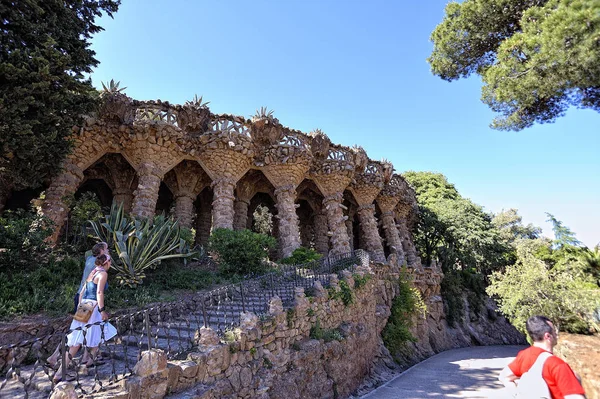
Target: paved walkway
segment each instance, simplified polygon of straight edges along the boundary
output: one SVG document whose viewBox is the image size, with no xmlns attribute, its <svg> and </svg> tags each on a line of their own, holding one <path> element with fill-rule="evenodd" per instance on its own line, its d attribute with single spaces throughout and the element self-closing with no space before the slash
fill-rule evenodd
<svg viewBox="0 0 600 399">
<path fill-rule="evenodd" d="M 520 346 L 487 346 L 456 349 L 440 353 L 414 366 L 369 394 L 365 395 L 360 399 L 411 399 L 434 398 L 502 398 L 502 386 L 497 379 L 498 373 L 516 356 L 517 352 L 526 347 Z"/>
</svg>

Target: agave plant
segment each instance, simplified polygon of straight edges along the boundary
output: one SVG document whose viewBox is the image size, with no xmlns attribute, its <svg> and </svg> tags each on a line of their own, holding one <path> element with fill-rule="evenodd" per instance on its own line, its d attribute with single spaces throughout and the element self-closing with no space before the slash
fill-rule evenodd
<svg viewBox="0 0 600 399">
<path fill-rule="evenodd" d="M 207 108 L 207 107 L 210 102 L 203 102 L 203 98 L 202 96 L 198 97 L 195 93 L 193 100 L 189 101 L 186 101 L 185 105 L 198 109 Z"/>
<path fill-rule="evenodd" d="M 110 214 L 104 216 L 104 221 L 89 221 L 97 238 L 108 243 L 110 248 L 114 249 L 118 257 L 113 263 L 113 267 L 118 273 L 117 280 L 120 284 L 132 287 L 141 284 L 145 276 L 145 271 L 149 268 L 155 267 L 164 260 L 174 258 L 180 258 L 187 259 L 194 254 L 181 236 L 178 222 L 162 215 L 151 219 L 138 219 L 134 218 L 128 219 L 124 214 L 122 205 L 113 204 Z"/>
<path fill-rule="evenodd" d="M 268 110 L 268 108 L 266 107 L 261 107 L 260 109 L 256 111 L 255 115 L 253 117 L 254 120 L 263 119 L 272 119 L 273 117 L 274 111 L 272 110 Z"/>
<path fill-rule="evenodd" d="M 120 83 L 121 82 L 116 82 L 112 79 L 106 84 L 103 82 L 101 82 L 103 89 L 103 90 L 102 94 L 107 95 L 120 93 L 126 89 L 126 87 L 119 87 Z"/>
<path fill-rule="evenodd" d="M 119 203 L 113 202 L 109 214 L 104 215 L 104 221 L 89 221 L 92 228 L 97 239 L 108 244 L 109 248 L 114 246 L 116 241 L 116 233 L 120 231 L 120 234 L 128 235 L 135 230 L 135 224 L 126 217 L 123 207 L 123 203 Z"/>
</svg>

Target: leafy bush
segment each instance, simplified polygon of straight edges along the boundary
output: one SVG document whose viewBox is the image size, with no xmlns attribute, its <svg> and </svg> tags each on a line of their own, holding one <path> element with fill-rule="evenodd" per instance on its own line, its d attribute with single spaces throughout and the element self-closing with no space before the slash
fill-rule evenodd
<svg viewBox="0 0 600 399">
<path fill-rule="evenodd" d="M 263 261 L 268 258 L 268 251 L 276 245 L 276 240 L 272 237 L 252 232 L 247 229 L 236 231 L 220 228 L 214 230 L 209 240 L 209 251 L 213 252 L 217 255 L 220 271 L 225 274 L 234 274 L 243 275 L 266 272 L 268 269 Z"/>
<path fill-rule="evenodd" d="M 132 287 L 139 285 L 146 276 L 145 271 L 150 268 L 156 267 L 162 260 L 177 258 L 186 258 L 193 255 L 184 239 L 181 238 L 178 223 L 172 218 L 167 218 L 163 215 L 157 216 L 153 219 L 140 219 L 133 217 L 129 221 L 124 214 L 122 205 L 113 204 L 110 214 L 104 216 L 104 221 L 89 221 L 97 238 L 108 243 L 109 247 L 113 245 L 119 259 L 113 263 L 113 267 L 118 273 L 117 280 L 120 284 Z"/>
<path fill-rule="evenodd" d="M 427 308 L 422 298 L 419 290 L 411 285 L 408 279 L 408 274 L 403 270 L 399 280 L 399 289 L 398 294 L 394 299 L 392 303 L 391 314 L 388 320 L 387 324 L 382 333 L 382 337 L 385 345 L 390 351 L 392 355 L 401 350 L 407 341 L 415 342 L 416 338 L 409 332 L 413 322 L 413 316 L 418 315 L 423 316 L 426 314 Z"/>
<path fill-rule="evenodd" d="M 320 320 L 317 320 L 314 326 L 311 327 L 309 335 L 311 339 L 321 340 L 322 339 L 326 342 L 330 342 L 334 340 L 339 341 L 343 340 L 345 338 L 340 331 L 336 329 L 323 329 L 320 324 Z"/>
<path fill-rule="evenodd" d="M 66 235 L 66 239 L 67 243 L 75 246 L 75 251 L 81 251 L 93 246 L 88 241 L 88 231 L 89 227 L 88 220 L 96 220 L 102 217 L 102 208 L 99 200 L 95 193 L 91 192 L 84 192 L 78 200 L 74 196 L 64 199 L 70 209 L 68 228 Z"/>
<path fill-rule="evenodd" d="M 322 255 L 313 249 L 302 247 L 298 247 L 300 248 L 295 249 L 290 257 L 284 258 L 280 261 L 283 264 L 296 264 L 296 265 L 308 263 L 321 259 Z"/>
<path fill-rule="evenodd" d="M 45 239 L 52 234 L 51 222 L 45 217 L 22 210 L 12 211 L 6 210 L 0 218 L 0 271 L 23 270 L 31 270 L 37 267 L 47 250 Z"/>
<path fill-rule="evenodd" d="M 41 312 L 46 312 L 52 315 L 59 314 L 66 314 L 73 309 L 73 297 L 79 285 L 83 268 L 83 259 L 77 259 L 69 257 L 58 259 L 52 257 L 45 264 L 35 263 L 35 268 L 26 269 L 16 271 L 0 272 L 0 318 L 6 318 L 16 315 L 31 314 Z"/>
</svg>

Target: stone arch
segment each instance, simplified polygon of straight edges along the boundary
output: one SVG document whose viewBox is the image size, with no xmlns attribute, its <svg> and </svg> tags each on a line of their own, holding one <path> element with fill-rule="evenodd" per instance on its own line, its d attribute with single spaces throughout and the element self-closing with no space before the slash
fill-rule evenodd
<svg viewBox="0 0 600 399">
<path fill-rule="evenodd" d="M 100 199 L 103 206 L 110 206 L 113 201 L 122 203 L 125 211 L 130 211 L 133 198 L 133 193 L 138 184 L 138 179 L 136 171 L 122 154 L 118 153 L 106 153 L 89 166 L 83 173 L 83 180 L 78 190 L 79 191 L 83 185 L 88 187 L 93 186 L 93 180 L 103 180 L 110 189 L 112 198 L 108 201 L 105 197 Z M 99 192 L 96 194 L 106 195 Z"/>
<path fill-rule="evenodd" d="M 235 195 L 234 206 L 234 221 L 233 226 L 235 230 L 240 230 L 246 228 L 251 229 L 253 221 L 253 214 L 256 208 L 259 204 L 250 204 L 258 193 L 265 194 L 270 197 L 270 203 L 275 203 L 274 193 L 274 187 L 264 174 L 259 170 L 249 170 L 237 183 L 234 191 Z"/>
</svg>

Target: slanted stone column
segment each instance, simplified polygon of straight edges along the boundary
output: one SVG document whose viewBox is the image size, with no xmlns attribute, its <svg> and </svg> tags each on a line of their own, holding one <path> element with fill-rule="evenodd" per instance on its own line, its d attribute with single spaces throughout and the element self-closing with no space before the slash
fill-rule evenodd
<svg viewBox="0 0 600 399">
<path fill-rule="evenodd" d="M 407 264 L 410 266 L 415 267 L 414 265 L 417 261 L 417 257 L 418 258 L 416 249 L 412 241 L 411 236 L 408 229 L 407 222 L 405 218 L 397 218 L 397 225 L 399 233 L 400 239 L 402 241 L 403 247 L 406 257 Z"/>
<path fill-rule="evenodd" d="M 212 211 L 213 227 L 214 229 L 219 228 L 233 229 L 234 211 L 234 193 L 235 183 L 232 179 L 226 178 L 220 178 L 213 181 L 211 185 L 214 193 L 214 199 L 212 205 L 213 206 Z"/>
<path fill-rule="evenodd" d="M 327 216 L 324 211 L 320 211 L 320 212 L 314 215 L 314 223 L 315 245 L 315 250 L 321 254 L 326 255 L 329 250 L 329 238 L 328 231 Z"/>
<path fill-rule="evenodd" d="M 69 209 L 63 201 L 64 197 L 70 194 L 74 194 L 83 180 L 84 175 L 82 170 L 71 162 L 67 161 L 63 168 L 62 173 L 52 180 L 50 187 L 46 191 L 46 196 L 42 206 L 42 210 L 43 214 L 51 219 L 55 225 L 55 229 L 53 233 L 49 238 L 49 242 L 56 243 L 61 230 L 68 216 Z"/>
<path fill-rule="evenodd" d="M 396 225 L 393 211 L 382 212 L 381 216 L 383 225 L 384 232 L 385 230 L 386 240 L 391 251 L 397 253 L 398 257 L 398 261 L 400 265 L 404 262 L 404 253 L 402 244 Z"/>
<path fill-rule="evenodd" d="M 132 213 L 137 216 L 144 218 L 149 218 L 154 216 L 159 193 L 160 184 L 162 179 L 162 174 L 159 168 L 154 163 L 148 162 L 142 164 L 138 170 L 138 187 L 134 192 L 134 196 L 132 209 Z"/>
<path fill-rule="evenodd" d="M 236 199 L 234 202 L 234 216 L 233 229 L 238 230 L 247 229 L 248 219 L 249 201 L 245 199 Z"/>
<path fill-rule="evenodd" d="M 349 238 L 349 245 L 351 250 L 354 250 L 354 241 L 353 226 L 353 222 L 348 215 L 348 219 L 345 222 L 346 227 L 348 236 Z"/>
<path fill-rule="evenodd" d="M 127 187 L 116 187 L 113 191 L 113 202 L 119 204 L 123 203 L 123 210 L 127 213 L 131 211 L 134 195 L 132 190 Z"/>
<path fill-rule="evenodd" d="M 179 221 L 180 226 L 188 228 L 191 228 L 192 226 L 194 215 L 194 204 L 195 196 L 191 193 L 181 193 L 175 197 L 175 216 Z"/>
<path fill-rule="evenodd" d="M 298 218 L 296 211 L 296 194 L 295 185 L 287 185 L 275 189 L 274 193 L 277 199 L 276 207 L 278 211 L 277 216 L 279 229 L 278 233 L 280 253 L 282 257 L 289 257 L 295 249 L 301 246 Z"/>
<path fill-rule="evenodd" d="M 342 206 L 343 194 L 341 192 L 324 197 L 323 204 L 327 217 L 327 221 L 331 235 L 330 239 L 331 243 L 331 249 L 334 254 L 341 254 L 350 252 L 350 248 L 349 239 L 345 223 L 347 218 L 343 213 Z"/>
<path fill-rule="evenodd" d="M 358 215 L 360 224 L 361 234 L 366 250 L 372 254 L 377 261 L 384 261 L 385 259 L 382 241 L 379 233 L 375 216 L 375 204 L 366 204 L 358 207 Z"/>
</svg>

